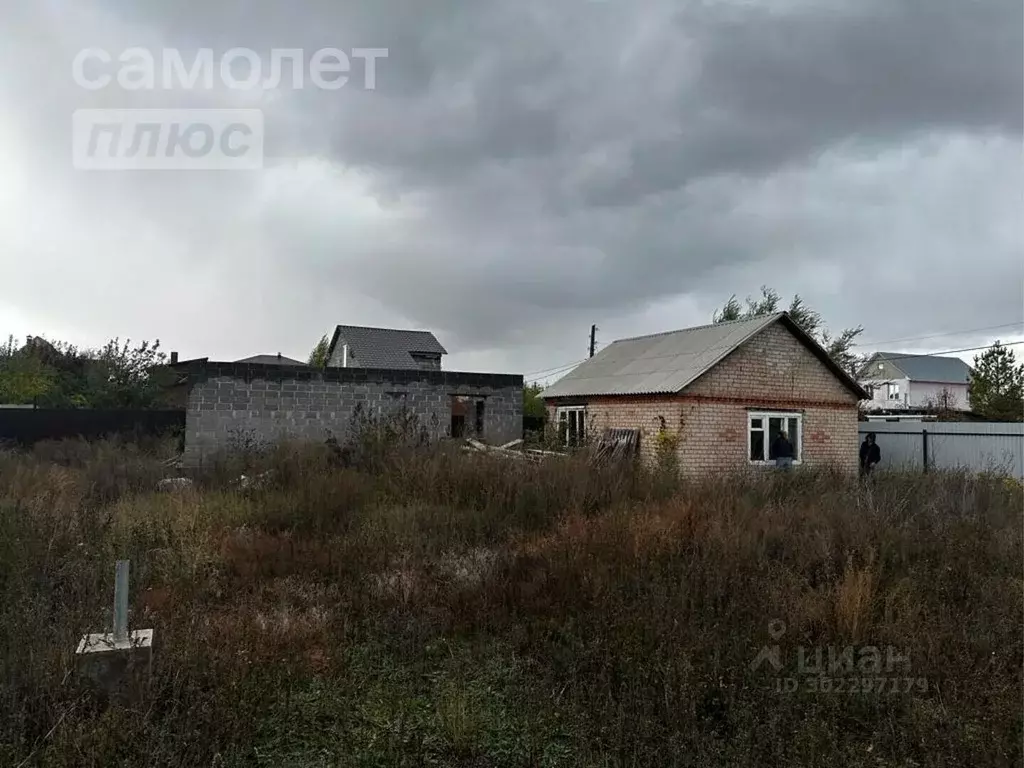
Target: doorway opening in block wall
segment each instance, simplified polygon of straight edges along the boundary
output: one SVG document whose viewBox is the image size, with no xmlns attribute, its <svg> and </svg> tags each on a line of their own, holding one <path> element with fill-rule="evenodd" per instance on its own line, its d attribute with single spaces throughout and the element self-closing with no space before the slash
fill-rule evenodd
<svg viewBox="0 0 1024 768">
<path fill-rule="evenodd" d="M 751 464 L 765 464 L 775 462 L 771 451 L 772 444 L 784 431 L 793 447 L 793 464 L 799 464 L 802 460 L 802 414 L 789 412 L 750 411 L 748 415 L 748 458 Z"/>
<path fill-rule="evenodd" d="M 483 399 L 478 399 L 475 404 L 475 417 L 474 421 L 475 431 L 478 436 L 483 436 L 484 432 L 484 426 L 485 422 L 484 418 L 485 410 L 485 403 Z"/>
<path fill-rule="evenodd" d="M 485 419 L 486 407 L 485 398 L 479 397 L 452 395 L 451 400 L 451 421 L 449 434 L 453 438 L 474 437 L 483 438 L 485 431 Z"/>
</svg>

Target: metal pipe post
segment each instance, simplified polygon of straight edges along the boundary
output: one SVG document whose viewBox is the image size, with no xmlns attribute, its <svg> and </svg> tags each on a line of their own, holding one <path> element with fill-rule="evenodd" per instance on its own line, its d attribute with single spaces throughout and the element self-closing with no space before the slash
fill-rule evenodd
<svg viewBox="0 0 1024 768">
<path fill-rule="evenodd" d="M 128 638 L 128 601 L 129 579 L 129 560 L 118 560 L 116 564 L 116 571 L 114 597 L 114 611 L 113 634 L 115 642 L 125 642 Z"/>
</svg>

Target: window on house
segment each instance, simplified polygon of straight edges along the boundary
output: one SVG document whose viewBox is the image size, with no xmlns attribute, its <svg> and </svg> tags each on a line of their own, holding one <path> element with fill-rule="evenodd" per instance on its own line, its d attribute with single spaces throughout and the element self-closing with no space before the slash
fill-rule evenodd
<svg viewBox="0 0 1024 768">
<path fill-rule="evenodd" d="M 766 463 L 772 461 L 771 452 L 772 444 L 784 430 L 794 450 L 794 463 L 799 463 L 802 459 L 802 415 L 790 413 L 752 412 L 748 414 L 748 458 L 751 463 Z"/>
<path fill-rule="evenodd" d="M 584 406 L 574 406 L 570 407 L 561 407 L 557 409 L 556 413 L 560 439 L 563 445 L 570 446 L 577 446 L 583 444 L 586 438 L 586 419 Z"/>
<path fill-rule="evenodd" d="M 887 395 L 888 399 L 893 400 L 900 400 L 900 388 L 898 383 L 888 383 L 887 386 Z"/>
</svg>

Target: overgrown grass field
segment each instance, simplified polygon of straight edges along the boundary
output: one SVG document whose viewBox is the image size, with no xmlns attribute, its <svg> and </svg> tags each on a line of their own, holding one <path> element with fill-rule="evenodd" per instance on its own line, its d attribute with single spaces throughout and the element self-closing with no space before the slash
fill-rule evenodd
<svg viewBox="0 0 1024 768">
<path fill-rule="evenodd" d="M 998 478 L 951 474 L 878 476 L 868 483 L 823 473 L 722 477 L 687 485 L 631 467 L 596 467 L 577 457 L 537 465 L 437 448 L 381 452 L 341 469 L 326 449 L 283 446 L 246 468 L 250 474 L 274 469 L 264 486 L 242 490 L 229 482 L 243 468 L 230 462 L 184 491 L 160 494 L 153 489 L 165 472 L 156 458 L 125 446 L 71 444 L 0 456 L 0 766 L 474 766 L 1007 766 L 1022 765 L 1022 515 L 1024 496 L 1018 484 Z M 150 688 L 138 704 L 104 704 L 75 675 L 74 649 L 82 633 L 109 629 L 113 564 L 120 557 L 132 560 L 132 625 L 155 628 L 156 651 Z"/>
</svg>

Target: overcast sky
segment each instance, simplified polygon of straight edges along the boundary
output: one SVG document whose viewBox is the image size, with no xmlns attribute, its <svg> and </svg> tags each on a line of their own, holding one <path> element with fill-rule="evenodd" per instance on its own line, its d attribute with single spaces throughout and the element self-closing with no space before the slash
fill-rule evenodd
<svg viewBox="0 0 1024 768">
<path fill-rule="evenodd" d="M 450 351 L 446 368 L 534 373 L 584 358 L 591 322 L 599 325 L 598 341 L 701 324 L 733 293 L 746 297 L 766 282 L 787 296 L 799 291 L 833 328 L 863 324 L 865 342 L 903 351 L 944 350 L 1024 337 L 1024 249 L 1022 152 L 1024 23 L 1021 0 L 403 0 L 260 2 L 203 0 L 0 0 L 0 331 L 98 345 L 111 336 L 154 339 L 183 355 L 231 359 L 273 351 L 300 358 L 337 323 L 430 329 Z M 83 171 L 72 168 L 70 134 L 73 109 L 97 107 L 259 107 L 267 115 L 266 166 L 262 171 Z M 371 91 L 357 75 L 341 90 L 279 88 L 255 92 L 86 90 L 74 83 L 71 61 L 82 48 L 103 47 L 115 57 L 131 46 L 183 51 L 250 47 L 269 65 L 272 48 L 388 48 Z"/>
</svg>

